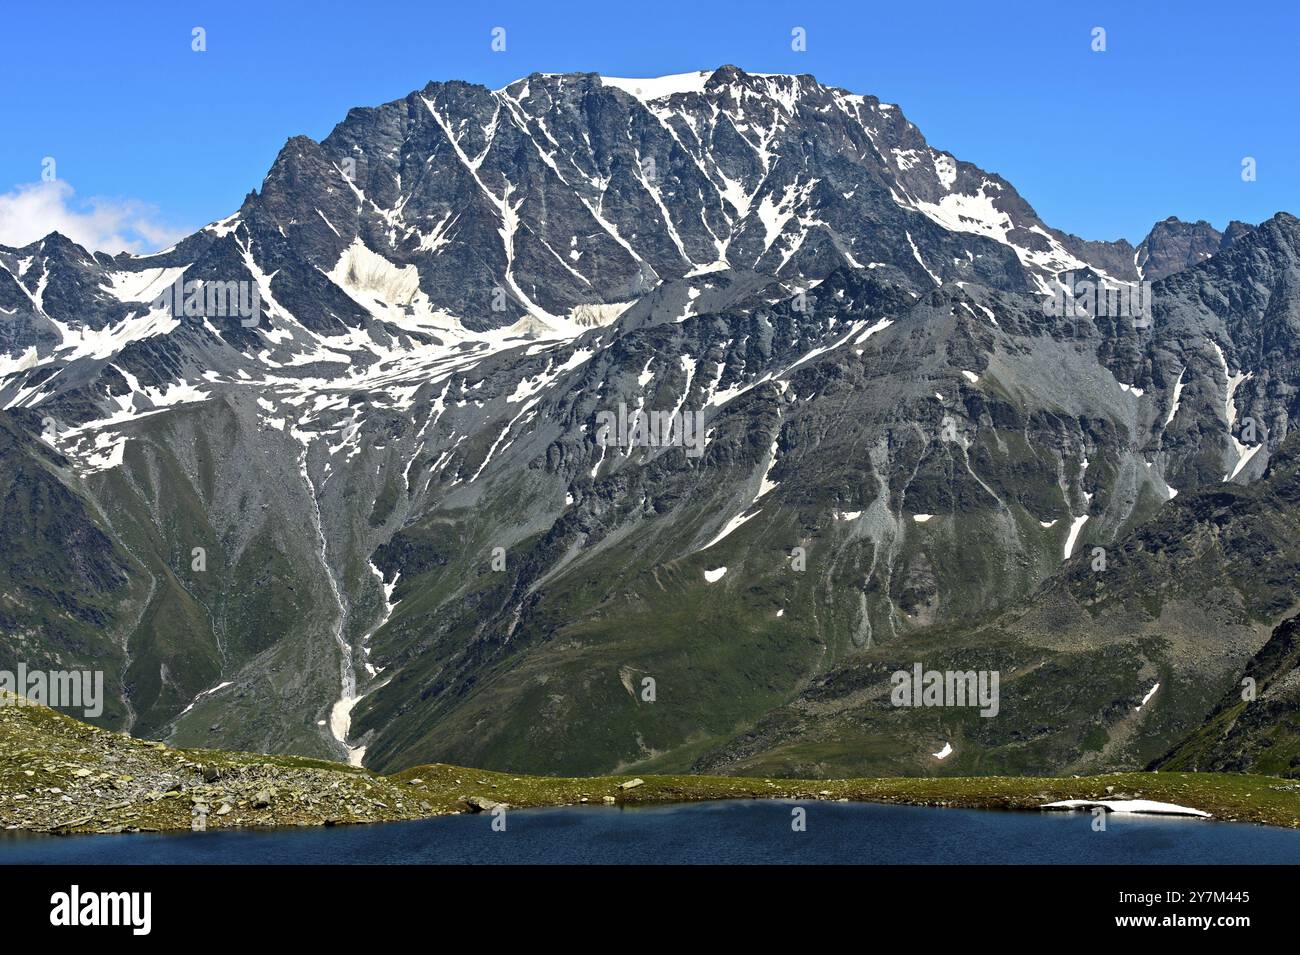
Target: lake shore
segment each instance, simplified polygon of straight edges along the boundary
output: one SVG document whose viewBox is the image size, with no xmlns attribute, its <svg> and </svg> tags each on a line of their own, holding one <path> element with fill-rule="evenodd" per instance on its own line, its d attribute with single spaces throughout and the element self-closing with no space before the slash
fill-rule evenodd
<svg viewBox="0 0 1300 955">
<path fill-rule="evenodd" d="M 1199 773 L 1121 773 L 1075 778 L 1023 777 L 869 778 L 820 780 L 683 775 L 540 777 L 437 764 L 418 766 L 385 777 L 345 764 L 304 758 L 171 747 L 96 728 L 40 706 L 0 705 L 0 828 L 55 833 L 161 832 L 190 829 L 198 817 L 207 829 L 346 825 L 412 820 L 465 812 L 491 812 L 497 804 L 518 808 L 591 804 L 644 805 L 739 799 L 839 800 L 939 807 L 1041 811 L 1046 804 L 1063 800 L 1159 802 L 1206 812 L 1216 820 L 1300 828 L 1300 781 L 1263 776 Z"/>
</svg>

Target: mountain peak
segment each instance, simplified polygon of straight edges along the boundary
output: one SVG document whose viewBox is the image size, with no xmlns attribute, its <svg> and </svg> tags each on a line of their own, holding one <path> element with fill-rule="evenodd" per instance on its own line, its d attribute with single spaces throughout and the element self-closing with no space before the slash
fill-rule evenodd
<svg viewBox="0 0 1300 955">
<path fill-rule="evenodd" d="M 1207 259 L 1222 248 L 1224 236 L 1207 221 L 1186 222 L 1172 215 L 1154 224 L 1147 237 L 1138 245 L 1135 263 L 1143 280 L 1155 281 Z"/>
<path fill-rule="evenodd" d="M 741 82 L 748 79 L 750 75 L 740 68 L 731 64 L 724 64 L 713 71 L 709 77 L 707 85 L 712 86 Z"/>
</svg>

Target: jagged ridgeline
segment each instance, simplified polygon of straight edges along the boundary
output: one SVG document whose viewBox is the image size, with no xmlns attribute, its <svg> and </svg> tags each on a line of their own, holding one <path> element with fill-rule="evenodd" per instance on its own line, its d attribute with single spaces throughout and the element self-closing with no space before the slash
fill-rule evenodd
<svg viewBox="0 0 1300 955">
<path fill-rule="evenodd" d="M 1283 560 L 1295 535 L 1274 466 L 1296 409 L 1300 222 L 1285 213 L 1255 227 L 1160 222 L 1142 244 L 1085 241 L 1044 224 L 1008 181 L 931 147 L 898 107 L 797 76 L 761 76 L 729 68 L 652 80 L 536 74 L 499 89 L 437 82 L 388 105 L 354 110 L 321 143 L 295 136 L 239 210 L 154 256 L 92 254 L 55 233 L 23 249 L 0 248 L 1 667 L 103 669 L 103 725 L 181 744 L 348 758 L 383 771 L 434 761 L 543 773 L 706 768 L 804 774 L 1053 771 L 1139 767 L 1162 755 L 1215 710 L 1294 603 Z M 918 665 L 946 672 L 999 671 L 1001 702 L 992 718 L 967 709 L 889 706 L 890 673 Z"/>
</svg>

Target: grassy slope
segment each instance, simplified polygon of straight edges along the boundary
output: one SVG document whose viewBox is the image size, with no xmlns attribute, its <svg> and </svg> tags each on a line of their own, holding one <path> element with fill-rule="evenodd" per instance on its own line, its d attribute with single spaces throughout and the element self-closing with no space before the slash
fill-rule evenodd
<svg viewBox="0 0 1300 955">
<path fill-rule="evenodd" d="M 1153 765 L 1163 770 L 1236 772 L 1249 771 L 1295 777 L 1300 774 L 1300 620 L 1299 616 L 1290 618 L 1276 628 L 1268 643 L 1248 663 L 1244 674 L 1256 683 L 1256 697 L 1244 700 L 1242 685 L 1233 685 L 1203 724 Z"/>
<path fill-rule="evenodd" d="M 132 624 L 136 603 L 146 595 L 147 583 L 132 579 L 131 557 L 114 541 L 101 516 L 80 496 L 64 459 L 36 436 L 40 420 L 25 412 L 22 417 L 7 412 L 0 415 L 0 587 L 0 667 L 13 672 L 21 661 L 31 671 L 68 668 L 104 670 L 105 675 L 103 725 L 121 725 L 126 715 L 121 699 L 122 633 Z"/>
<path fill-rule="evenodd" d="M 415 767 L 387 777 L 339 764 L 310 759 L 205 750 L 179 750 L 102 730 L 41 707 L 13 705 L 11 696 L 0 707 L 0 826 L 61 832 L 187 829 L 195 801 L 209 806 L 208 828 L 396 821 L 466 811 L 466 798 L 477 796 L 519 808 L 601 802 L 605 796 L 627 805 L 737 798 L 841 799 L 969 808 L 1030 809 L 1064 798 L 1142 798 L 1170 802 L 1211 812 L 1216 818 L 1300 828 L 1300 785 L 1269 777 L 1219 774 L 1135 773 L 1068 779 L 1017 777 L 806 780 L 677 775 L 647 776 L 633 789 L 618 788 L 631 777 L 555 778 L 488 772 L 441 764 Z"/>
</svg>

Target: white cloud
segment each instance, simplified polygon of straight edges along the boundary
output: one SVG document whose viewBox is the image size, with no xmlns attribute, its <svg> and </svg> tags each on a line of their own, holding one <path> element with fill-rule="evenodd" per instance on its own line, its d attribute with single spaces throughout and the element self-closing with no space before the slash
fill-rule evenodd
<svg viewBox="0 0 1300 955">
<path fill-rule="evenodd" d="M 61 180 L 20 184 L 7 193 L 0 193 L 0 244 L 18 248 L 40 239 L 56 230 L 91 251 L 148 253 L 169 246 L 188 234 L 188 230 L 174 228 L 159 221 L 157 208 L 140 200 L 93 197 L 86 200 L 74 200 L 74 187 Z"/>
</svg>

